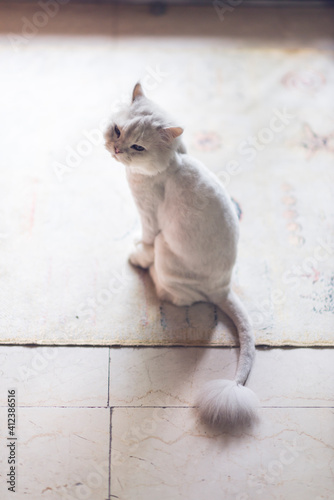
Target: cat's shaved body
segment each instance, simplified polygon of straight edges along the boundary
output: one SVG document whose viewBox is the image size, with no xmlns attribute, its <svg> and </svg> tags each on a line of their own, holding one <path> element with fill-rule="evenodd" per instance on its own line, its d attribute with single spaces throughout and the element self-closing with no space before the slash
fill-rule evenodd
<svg viewBox="0 0 334 500">
<path fill-rule="evenodd" d="M 180 127 L 173 127 L 171 119 L 167 118 L 161 110 L 143 95 L 141 87 L 138 83 L 134 89 L 132 105 L 120 114 L 106 132 L 106 145 L 116 159 L 125 164 L 128 181 L 140 214 L 142 226 L 142 238 L 136 249 L 130 256 L 131 264 L 148 269 L 160 299 L 182 306 L 204 301 L 216 304 L 233 320 L 238 330 L 241 348 L 236 381 L 219 380 L 210 382 L 204 389 L 199 399 L 199 405 L 204 416 L 210 421 L 226 427 L 251 423 L 255 419 L 257 402 L 255 395 L 243 386 L 250 371 L 255 350 L 251 327 L 246 311 L 231 289 L 231 277 L 237 254 L 238 222 L 234 207 L 225 190 L 214 175 L 199 162 L 186 154 L 184 146 L 179 136 L 184 132 Z"/>
</svg>

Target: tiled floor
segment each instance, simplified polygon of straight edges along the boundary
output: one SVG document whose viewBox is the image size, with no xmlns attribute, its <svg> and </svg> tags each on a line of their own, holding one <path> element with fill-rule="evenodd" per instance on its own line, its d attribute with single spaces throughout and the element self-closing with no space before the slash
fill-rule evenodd
<svg viewBox="0 0 334 500">
<path fill-rule="evenodd" d="M 18 458 L 16 499 L 84 499 L 103 500 L 111 498 L 148 500 L 201 499 L 205 498 L 234 500 L 277 499 L 329 500 L 333 498 L 334 420 L 334 352 L 330 349 L 259 349 L 255 365 L 248 384 L 258 395 L 262 405 L 260 422 L 255 428 L 242 434 L 227 435 L 209 429 L 199 422 L 193 403 L 197 388 L 208 379 L 221 376 L 232 377 L 236 367 L 237 349 L 203 348 L 87 348 L 82 347 L 38 348 L 3 346 L 0 350 L 1 429 L 7 428 L 7 391 L 15 388 L 17 403 L 16 453 Z M 6 491 L 5 476 L 7 469 L 8 449 L 2 439 L 0 498 L 12 498 Z"/>
<path fill-rule="evenodd" d="M 20 500 L 81 500 L 178 500 L 334 500 L 334 349 L 258 349 L 256 361 L 247 385 L 258 394 L 262 406 L 260 421 L 256 427 L 242 434 L 226 435 L 206 427 L 200 422 L 193 406 L 197 390 L 207 379 L 234 376 L 238 349 L 220 348 L 141 348 L 41 347 L 0 346 L 0 498 Z M 152 20 L 145 9 L 108 6 L 100 7 L 69 5 L 44 28 L 43 34 L 58 36 L 71 32 L 83 36 L 115 36 L 115 47 L 123 35 L 130 48 L 132 35 L 149 37 L 162 47 L 166 36 L 189 36 L 189 43 L 205 43 L 205 37 L 221 37 L 221 43 L 232 47 L 285 45 L 295 49 L 301 47 L 333 48 L 332 16 L 329 10 L 235 9 L 222 23 L 212 9 L 170 10 L 169 14 Z M 7 437 L 7 393 L 14 388 L 16 392 L 16 450 L 18 463 L 15 494 L 8 491 L 7 476 L 9 471 Z M 23 17 L 31 18 L 37 8 L 29 6 L 10 7 L 8 3 L 0 6 L 0 33 L 20 31 Z"/>
</svg>

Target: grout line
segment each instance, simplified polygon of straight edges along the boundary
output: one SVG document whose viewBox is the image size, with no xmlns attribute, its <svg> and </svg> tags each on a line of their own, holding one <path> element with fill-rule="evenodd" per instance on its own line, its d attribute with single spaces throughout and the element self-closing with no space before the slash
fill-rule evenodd
<svg viewBox="0 0 334 500">
<path fill-rule="evenodd" d="M 108 375 L 107 379 L 108 383 L 107 394 L 107 405 L 109 408 L 110 404 L 110 363 L 111 351 L 109 347 L 108 354 Z"/>
<path fill-rule="evenodd" d="M 144 408 L 142 409 L 149 408 L 153 408 L 170 409 L 168 408 L 177 409 L 194 409 L 198 407 L 196 405 L 182 406 L 175 405 L 157 406 L 150 405 L 146 406 L 145 405 L 139 406 L 114 405 L 112 408 L 115 409 L 124 409 L 129 408 L 134 409 L 138 408 L 139 409 Z M 284 408 L 303 409 L 309 409 L 316 408 L 323 409 L 321 408 L 328 409 L 334 409 L 334 406 L 291 406 L 265 405 L 261 406 L 260 404 L 260 409 L 262 408 L 266 409 L 275 408 L 279 408 L 286 409 Z"/>
<path fill-rule="evenodd" d="M 151 408 L 170 409 L 187 409 L 198 408 L 194 405 L 183 406 L 177 405 L 167 405 L 163 406 L 159 405 L 117 405 L 107 406 L 103 405 L 99 406 L 87 406 L 53 405 L 42 405 L 38 406 L 30 405 L 17 405 L 16 408 L 32 408 L 36 409 L 41 408 L 48 409 L 46 408 L 63 409 L 126 409 L 147 409 Z M 260 405 L 260 409 L 280 408 L 283 409 L 287 408 L 298 409 L 334 409 L 334 405 L 316 406 L 295 406 L 289 405 L 285 406 L 271 405 Z M 0 405 L 0 409 L 8 407 L 4 405 Z"/>
<path fill-rule="evenodd" d="M 105 405 L 89 406 L 78 406 L 72 405 L 74 406 L 68 405 L 16 405 L 16 408 L 36 408 L 34 409 L 41 408 L 59 408 L 80 409 L 107 409 L 111 407 L 109 407 Z M 0 408 L 6 408 L 8 407 L 4 405 L 0 405 Z"/>
<path fill-rule="evenodd" d="M 264 406 L 260 406 L 260 410 L 262 408 L 266 409 L 275 408 L 279 408 L 286 409 L 284 408 L 303 409 L 327 409 L 334 409 L 334 406 L 279 406 L 275 405 L 269 406 L 262 405 Z"/>
<path fill-rule="evenodd" d="M 114 408 L 112 409 L 124 409 L 128 408 L 135 409 L 135 408 L 142 409 L 147 409 L 152 408 L 152 409 L 156 408 L 165 409 L 171 408 L 176 409 L 181 408 L 179 409 L 196 408 L 196 406 L 189 405 L 189 406 L 168 405 L 164 406 L 144 405 L 138 406 L 116 405 L 112 407 Z"/>
<path fill-rule="evenodd" d="M 180 344 L 128 344 L 64 344 L 55 344 L 49 343 L 41 344 L 23 343 L 19 344 L 7 343 L 0 343 L 0 348 L 5 348 L 9 347 L 14 348 L 41 349 L 45 348 L 64 349 L 75 349 L 79 348 L 86 349 L 128 349 L 126 350 L 135 349 L 184 349 L 219 349 L 223 350 L 234 349 L 238 349 L 241 347 L 237 344 L 232 345 L 210 344 L 206 344 L 202 345 L 186 343 Z M 259 344 L 255 344 L 256 350 L 263 351 L 286 350 L 295 350 L 310 349 L 323 350 L 334 349 L 334 344 L 312 345 L 299 345 L 287 344 L 281 345 Z"/>
<path fill-rule="evenodd" d="M 110 419 L 109 438 L 109 466 L 108 485 L 108 499 L 112 498 L 111 497 L 111 460 L 112 440 L 112 413 L 113 409 L 111 407 L 110 410 Z"/>
</svg>

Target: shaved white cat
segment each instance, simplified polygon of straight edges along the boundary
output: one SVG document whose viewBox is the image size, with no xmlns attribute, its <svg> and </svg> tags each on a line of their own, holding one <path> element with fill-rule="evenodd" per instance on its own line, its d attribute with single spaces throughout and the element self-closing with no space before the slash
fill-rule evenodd
<svg viewBox="0 0 334 500">
<path fill-rule="evenodd" d="M 133 91 L 132 103 L 116 115 L 105 134 L 107 148 L 115 159 L 125 165 L 127 178 L 140 215 L 142 227 L 142 238 L 129 260 L 133 265 L 149 270 L 159 298 L 179 306 L 189 306 L 200 301 L 210 302 L 216 305 L 230 317 L 236 326 L 240 343 L 240 354 L 235 380 L 213 380 L 205 385 L 198 399 L 198 405 L 205 419 L 211 423 L 230 428 L 251 424 L 256 418 L 258 401 L 254 393 L 244 386 L 251 368 L 255 350 L 251 325 L 246 310 L 231 288 L 232 271 L 236 260 L 239 229 L 238 219 L 232 201 L 216 177 L 202 164 L 187 154 L 180 137 L 184 129 L 175 125 L 169 116 L 144 95 L 142 87 L 138 82 Z"/>
</svg>

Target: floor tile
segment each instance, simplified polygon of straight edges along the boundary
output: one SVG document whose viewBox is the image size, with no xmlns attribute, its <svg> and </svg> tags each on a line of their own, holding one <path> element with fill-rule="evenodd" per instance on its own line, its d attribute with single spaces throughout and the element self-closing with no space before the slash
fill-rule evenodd
<svg viewBox="0 0 334 500">
<path fill-rule="evenodd" d="M 203 426 L 193 406 L 198 388 L 209 379 L 234 377 L 239 349 L 167 348 L 111 348 L 96 348 L 35 348 L 7 346 L 0 348 L 0 494 L 1 500 L 110 500 L 258 500 L 333 500 L 334 482 L 334 349 L 259 349 L 248 384 L 258 395 L 262 405 L 260 424 L 243 434 L 225 435 Z M 164 61 L 174 65 L 174 53 L 184 47 L 182 58 L 189 58 L 189 47 L 199 49 L 215 40 L 215 47 L 233 49 L 266 49 L 288 47 L 297 52 L 299 48 L 333 49 L 333 9 L 272 9 L 236 7 L 221 20 L 213 5 L 206 8 L 170 8 L 165 16 L 155 17 L 147 13 L 149 8 L 114 5 L 100 6 L 68 3 L 33 36 L 26 38 L 18 53 L 14 50 L 3 82 L 7 91 L 3 109 L 9 118 L 17 107 L 27 119 L 16 120 L 9 163 L 16 166 L 16 156 L 24 150 L 28 165 L 23 175 L 32 175 L 34 162 L 44 172 L 46 163 L 40 161 L 41 155 L 47 154 L 50 179 L 53 175 L 53 159 L 64 160 L 66 146 L 77 147 L 83 128 L 95 129 L 120 93 L 128 91 L 129 81 L 140 78 L 140 68 L 167 72 Z M 24 18 L 31 20 L 41 8 L 30 3 L 13 5 L 1 5 L 0 28 L 0 47 L 4 54 L 11 42 L 7 31 L 22 35 Z M 104 159 L 100 156 L 93 157 L 65 180 L 71 189 L 77 188 L 79 174 L 93 165 L 89 197 L 96 191 L 101 199 L 100 177 Z M 290 89 L 297 100 L 298 89 L 310 102 L 325 95 L 312 93 L 320 74 L 304 60 L 306 75 L 315 70 L 315 81 L 291 76 Z M 15 440 L 7 439 L 7 390 L 16 389 L 17 399 Z M 207 99 L 201 93 L 211 75 L 207 72 L 202 76 L 195 71 L 184 74 L 187 81 L 195 81 L 190 107 L 200 98 L 207 108 Z M 8 457 L 11 441 L 15 441 L 17 482 L 15 495 L 7 490 Z M 103 46 L 100 57 L 109 61 L 113 72 L 105 79 L 96 55 L 88 56 L 94 44 Z M 47 221 L 57 225 L 63 201 L 61 186 L 59 198 L 53 194 L 54 205 Z M 16 176 L 14 167 L 8 194 L 20 192 L 23 176 Z M 172 84 L 176 112 L 183 97 L 177 85 Z M 38 123 L 38 109 L 42 109 L 41 121 L 46 126 L 35 135 L 32 123 Z M 78 208 L 76 223 L 90 224 L 92 215 L 82 218 L 81 204 Z M 112 432 L 111 496 L 109 497 L 109 447 Z M 37 57 L 34 64 L 29 63 L 27 47 L 36 51 Z M 46 80 L 51 75 L 54 70 L 52 100 Z M 261 75 L 261 88 L 276 72 Z M 30 77 L 35 71 L 41 75 L 38 88 Z M 77 260 L 74 252 L 73 264 L 66 271 L 70 280 Z M 12 316 L 12 321 L 23 322 L 25 316 L 21 312 Z M 58 52 L 62 59 L 62 71 L 55 71 Z M 41 319 L 51 326 L 47 312 L 54 310 L 41 311 Z M 221 77 L 223 82 L 234 76 L 224 70 Z M 65 213 L 67 219 L 74 202 L 72 197 Z M 84 283 L 88 266 L 79 269 Z M 11 214 L 10 206 L 5 200 L 4 214 Z M 20 91 L 24 77 L 23 91 L 29 98 L 22 100 Z M 104 240 L 104 234 L 95 226 L 96 233 Z M 17 148 L 17 137 L 21 133 L 21 147 Z M 62 299 L 65 305 L 70 297 L 64 293 Z M 12 218 L 7 233 L 14 229 Z M 85 84 L 84 94 L 80 91 L 82 80 Z M 107 408 L 109 389 L 111 409 Z M 148 38 L 150 50 L 145 52 Z M 253 65 L 252 72 L 261 70 Z M 68 116 L 69 108 L 76 111 Z"/>
<path fill-rule="evenodd" d="M 2 443 L 0 454 L 2 466 L 1 470 L 0 497 L 6 500 L 10 498 L 32 500 L 77 500 L 82 499 L 105 500 L 108 495 L 109 469 L 109 436 L 110 410 L 106 409 L 60 408 L 17 408 L 16 451 L 17 462 L 16 467 L 17 478 L 15 495 L 10 496 L 4 479 L 9 465 L 7 464 L 8 448 Z M 0 408 L 2 429 L 6 428 L 6 408 Z"/>
<path fill-rule="evenodd" d="M 200 348 L 123 348 L 110 350 L 110 400 L 112 406 L 143 406 L 156 405 L 189 406 L 193 405 L 198 390 L 206 381 L 217 378 L 234 378 L 238 354 L 238 349 Z M 255 361 L 247 386 L 254 390 L 264 406 L 334 406 L 334 349 L 303 349 L 275 349 L 257 350 Z"/>
<path fill-rule="evenodd" d="M 18 405 L 26 406 L 106 406 L 108 398 L 108 348 L 86 348 L 42 347 L 0 346 L 0 405 L 6 405 L 7 389 L 13 388 L 17 390 Z"/>
<path fill-rule="evenodd" d="M 114 410 L 112 418 L 113 432 L 112 447 L 111 494 L 120 500 L 175 500 L 180 499 L 202 500 L 207 497 L 216 500 L 300 500 L 330 500 L 334 485 L 333 474 L 334 414 L 332 409 L 313 409 L 269 408 L 261 410 L 261 424 L 251 432 L 234 437 L 216 433 L 204 428 L 199 424 L 191 409 L 179 408 L 157 409 L 143 409 L 124 408 Z"/>
</svg>

